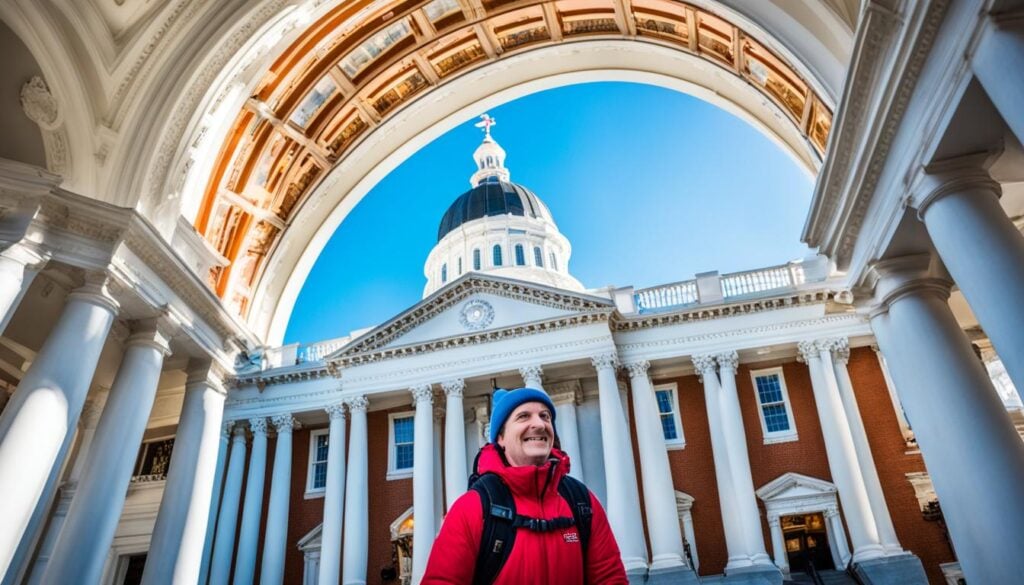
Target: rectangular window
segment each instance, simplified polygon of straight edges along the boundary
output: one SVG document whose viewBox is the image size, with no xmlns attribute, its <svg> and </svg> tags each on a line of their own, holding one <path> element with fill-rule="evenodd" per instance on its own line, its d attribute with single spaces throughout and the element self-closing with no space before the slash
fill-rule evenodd
<svg viewBox="0 0 1024 585">
<path fill-rule="evenodd" d="M 514 249 L 515 251 L 515 261 L 517 266 L 523 266 L 526 264 L 525 257 L 525 252 L 523 247 L 521 244 L 517 244 Z"/>
<path fill-rule="evenodd" d="M 322 495 L 325 491 L 326 487 L 329 435 L 329 429 L 311 430 L 310 437 L 310 445 L 309 466 L 306 491 L 306 497 Z"/>
<path fill-rule="evenodd" d="M 540 247 L 534 247 L 534 254 L 535 266 L 543 268 L 543 263 L 542 252 Z"/>
<path fill-rule="evenodd" d="M 481 254 L 479 249 L 473 249 L 473 269 L 479 271 L 481 268 Z"/>
<path fill-rule="evenodd" d="M 554 252 L 550 252 L 550 268 L 555 271 L 558 271 L 558 267 L 556 257 Z"/>
<path fill-rule="evenodd" d="M 463 272 L 463 262 L 461 257 L 457 258 L 457 263 L 458 275 L 461 275 Z"/>
<path fill-rule="evenodd" d="M 134 471 L 133 476 L 151 480 L 165 480 L 174 444 L 174 437 L 146 441 L 141 444 Z"/>
<path fill-rule="evenodd" d="M 389 439 L 390 446 L 389 455 L 388 479 L 398 479 L 412 476 L 414 457 L 414 413 L 407 412 L 389 415 L 390 428 Z"/>
<path fill-rule="evenodd" d="M 792 441 L 797 440 L 797 433 L 783 374 L 782 368 L 771 368 L 751 372 L 755 393 L 759 407 L 759 417 L 761 421 L 765 443 Z"/>
<path fill-rule="evenodd" d="M 655 386 L 655 394 L 664 438 L 668 449 L 685 447 L 685 439 L 679 411 L 677 389 L 675 384 Z"/>
</svg>

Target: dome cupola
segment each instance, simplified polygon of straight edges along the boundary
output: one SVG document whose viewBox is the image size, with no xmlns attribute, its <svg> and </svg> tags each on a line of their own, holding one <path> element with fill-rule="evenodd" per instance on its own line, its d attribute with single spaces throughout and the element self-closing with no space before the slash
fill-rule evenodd
<svg viewBox="0 0 1024 585">
<path fill-rule="evenodd" d="M 511 182 L 509 169 L 505 167 L 506 151 L 491 137 L 491 129 L 497 122 L 485 113 L 476 125 L 484 130 L 485 136 L 473 155 L 477 169 L 470 178 L 471 189 L 456 198 L 442 217 L 438 230 L 438 242 L 428 257 L 425 267 L 427 281 L 424 297 L 469 271 L 487 272 L 565 289 L 583 291 L 583 286 L 567 272 L 571 247 L 568 241 L 559 231 L 548 208 L 534 192 L 522 185 Z"/>
</svg>

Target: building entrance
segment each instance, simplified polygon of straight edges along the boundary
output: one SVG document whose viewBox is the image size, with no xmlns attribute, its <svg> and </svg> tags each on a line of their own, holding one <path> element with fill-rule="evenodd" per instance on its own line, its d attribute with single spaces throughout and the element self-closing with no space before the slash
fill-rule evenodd
<svg viewBox="0 0 1024 585">
<path fill-rule="evenodd" d="M 781 516 L 780 521 L 784 535 L 787 557 L 791 573 L 801 573 L 806 571 L 811 563 L 817 570 L 829 570 L 835 568 L 832 556 L 823 514 L 819 513 L 797 515 Z"/>
</svg>

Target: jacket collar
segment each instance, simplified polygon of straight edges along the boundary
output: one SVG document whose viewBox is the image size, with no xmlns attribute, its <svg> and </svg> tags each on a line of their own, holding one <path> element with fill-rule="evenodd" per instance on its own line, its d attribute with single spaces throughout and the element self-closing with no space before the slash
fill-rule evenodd
<svg viewBox="0 0 1024 585">
<path fill-rule="evenodd" d="M 514 467 L 506 465 L 495 445 L 489 443 L 482 448 L 478 464 L 478 472 L 481 474 L 490 472 L 499 476 L 504 482 L 515 497 L 538 498 L 552 494 L 557 493 L 557 487 L 563 476 L 568 473 L 570 465 L 569 457 L 563 452 L 557 449 L 553 449 L 547 462 L 539 466 L 528 466 Z"/>
</svg>

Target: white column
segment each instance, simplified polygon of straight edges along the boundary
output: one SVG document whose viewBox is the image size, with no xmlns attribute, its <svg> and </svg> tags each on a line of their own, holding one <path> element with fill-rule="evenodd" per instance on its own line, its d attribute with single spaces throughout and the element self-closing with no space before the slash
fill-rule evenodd
<svg viewBox="0 0 1024 585">
<path fill-rule="evenodd" d="M 274 461 L 272 470 L 271 489 L 269 498 L 263 550 L 260 583 L 264 585 L 283 584 L 290 496 L 293 431 L 296 421 L 290 414 L 271 417 L 272 422 L 277 432 Z"/>
<path fill-rule="evenodd" d="M 801 358 L 808 366 L 831 474 L 836 485 L 853 546 L 853 562 L 859 562 L 884 555 L 858 459 L 853 437 L 840 394 L 831 355 L 832 340 L 801 341 L 798 346 Z"/>
<path fill-rule="evenodd" d="M 328 457 L 326 476 L 326 488 L 321 539 L 321 550 L 319 572 L 319 583 L 338 584 L 341 573 L 341 550 L 346 478 L 345 467 L 345 435 L 346 429 L 344 408 L 342 404 L 328 406 L 325 410 L 329 417 Z"/>
<path fill-rule="evenodd" d="M 779 516 L 768 516 L 768 523 L 770 531 L 774 560 L 775 565 L 779 568 L 782 573 L 789 575 L 788 555 L 785 546 L 785 541 Z"/>
<path fill-rule="evenodd" d="M 442 383 L 442 388 L 446 396 L 445 433 L 444 450 L 446 509 L 450 510 L 455 500 L 467 490 L 468 476 L 465 457 L 466 450 L 463 399 L 465 384 L 463 378 Z"/>
<path fill-rule="evenodd" d="M 222 500 L 221 494 L 225 477 L 228 454 L 230 447 L 231 432 L 235 425 L 234 421 L 223 421 L 216 467 L 209 512 L 200 568 L 199 584 L 205 585 L 208 581 L 218 517 Z"/>
<path fill-rule="evenodd" d="M 107 552 L 114 538 L 134 466 L 156 393 L 164 358 L 170 351 L 168 334 L 151 323 L 144 325 L 126 341 L 123 359 L 113 383 L 91 444 L 83 474 L 75 490 L 75 494 L 43 579 L 44 583 L 62 584 L 74 582 L 95 583 L 101 579 Z"/>
<path fill-rule="evenodd" d="M 233 430 L 232 442 L 224 484 L 222 500 L 220 505 L 209 578 L 209 584 L 216 585 L 228 583 L 235 544 L 235 536 L 241 500 L 243 478 L 245 469 L 246 449 L 246 428 L 241 424 L 236 423 Z"/>
<path fill-rule="evenodd" d="M 723 419 L 723 427 L 733 478 L 733 486 L 736 492 L 738 511 L 747 544 L 747 551 L 754 564 L 770 566 L 773 564 L 766 551 L 758 506 L 752 476 L 736 381 L 736 374 L 738 366 L 738 354 L 734 351 L 726 351 L 715 356 L 719 367 L 719 375 L 721 387 L 721 412 Z"/>
<path fill-rule="evenodd" d="M 556 408 L 555 424 L 562 451 L 568 455 L 570 462 L 570 470 L 569 474 L 578 479 L 585 482 L 580 444 L 576 405 L 578 400 L 575 390 L 550 396 Z"/>
<path fill-rule="evenodd" d="M 0 519 L 0 574 L 6 573 L 53 469 L 62 463 L 58 460 L 67 433 L 75 428 L 104 343 L 119 305 L 106 291 L 106 277 L 90 275 L 87 284 L 69 295 L 62 314 L 0 417 Z"/>
<path fill-rule="evenodd" d="M 722 391 L 717 372 L 717 364 L 714 354 L 692 355 L 695 369 L 703 383 L 705 398 L 720 507 L 727 549 L 728 560 L 725 569 L 728 572 L 753 565 L 744 533 L 734 481 L 723 419 L 721 395 Z"/>
<path fill-rule="evenodd" d="M 250 419 L 249 423 L 253 437 L 247 478 L 245 484 L 245 492 L 241 524 L 239 530 L 237 553 L 233 581 L 234 585 L 250 585 L 255 581 L 256 559 L 261 521 L 267 457 L 267 436 L 268 424 L 265 417 Z"/>
<path fill-rule="evenodd" d="M 342 585 L 366 585 L 368 554 L 368 461 L 367 415 L 368 401 L 364 395 L 346 399 L 351 419 L 350 439 L 346 485 L 344 524 L 344 537 L 345 549 L 343 554 Z"/>
<path fill-rule="evenodd" d="M 1024 73 L 1019 65 L 1024 61 L 1024 29 L 1022 9 L 1018 7 L 1015 12 L 1011 10 L 1003 14 L 991 15 L 989 24 L 971 60 L 971 66 L 987 94 L 1019 141 L 1024 142 L 1024 102 L 1021 98 L 1024 93 Z"/>
<path fill-rule="evenodd" d="M 519 372 L 524 382 L 524 387 L 532 388 L 540 390 L 544 390 L 542 378 L 543 374 L 543 370 L 541 365 L 531 365 L 519 368 Z"/>
<path fill-rule="evenodd" d="M 832 347 L 833 363 L 845 414 L 852 434 L 860 471 L 866 487 L 871 510 L 876 526 L 881 544 L 887 554 L 898 554 L 904 552 L 898 540 L 886 502 L 857 402 L 852 383 L 847 366 L 850 355 L 848 339 L 842 338 L 833 341 Z"/>
<path fill-rule="evenodd" d="M 444 485 L 445 480 L 442 462 L 443 449 L 442 440 L 444 432 L 444 409 L 440 407 L 433 407 L 433 427 L 432 431 L 433 443 L 432 454 L 434 486 L 432 491 L 434 500 L 435 535 L 439 531 L 441 522 L 445 512 Z"/>
<path fill-rule="evenodd" d="M 875 294 L 882 306 L 872 314 L 871 325 L 891 371 L 940 501 L 948 504 L 943 508 L 946 524 L 968 583 L 1016 583 L 1024 572 L 1019 526 L 1024 526 L 1024 498 L 1020 498 L 1020 486 L 1024 485 L 1024 444 L 1015 431 L 983 365 L 977 357 L 947 303 L 951 282 L 930 276 L 926 257 L 910 257 L 881 262 L 873 268 L 879 279 Z"/>
<path fill-rule="evenodd" d="M 1024 306 L 1019 302 L 1024 296 L 1024 238 L 998 202 L 1002 187 L 984 171 L 966 169 L 948 174 L 930 176 L 930 190 L 919 205 L 919 213 L 944 265 L 960 289 L 1003 362 L 1010 377 L 1017 388 L 1024 388 Z M 1023 94 L 1014 99 L 1024 104 Z"/>
<path fill-rule="evenodd" d="M 839 513 L 838 507 L 829 505 L 825 511 L 824 515 L 829 526 L 831 539 L 835 545 L 841 564 L 845 565 L 849 563 L 851 559 L 851 555 L 846 538 L 846 534 Z"/>
<path fill-rule="evenodd" d="M 418 584 L 424 573 L 436 532 L 434 513 L 433 440 L 432 389 L 430 385 L 426 384 L 411 389 L 416 411 L 414 419 L 414 440 L 413 503 L 415 523 L 414 534 L 412 581 L 414 585 Z"/>
<path fill-rule="evenodd" d="M 190 371 L 186 385 L 184 401 L 175 438 L 175 442 L 164 491 L 153 532 L 142 582 L 147 585 L 171 582 L 178 583 L 194 583 L 198 581 L 204 540 L 209 513 L 225 398 L 225 390 L 209 365 Z"/>
<path fill-rule="evenodd" d="M 643 573 L 647 568 L 647 556 L 642 527 L 633 453 L 616 377 L 617 358 L 613 352 L 592 357 L 592 363 L 597 372 L 599 391 L 599 401 L 608 503 L 607 508 L 609 522 L 618 543 L 627 574 Z"/>
<path fill-rule="evenodd" d="M 0 252 L 0 334 L 4 331 L 5 327 L 16 308 L 27 286 L 26 277 L 26 271 L 29 266 L 39 264 L 44 260 L 42 256 L 24 244 L 17 243 Z M 30 271 L 28 280 L 30 283 L 32 274 Z"/>
<path fill-rule="evenodd" d="M 648 376 L 649 362 L 642 360 L 624 364 L 630 376 L 637 437 L 643 482 L 644 501 L 651 548 L 651 572 L 685 568 L 684 554 L 671 472 L 658 409 L 653 387 Z"/>
</svg>

